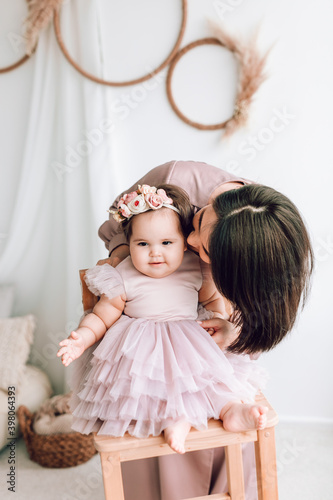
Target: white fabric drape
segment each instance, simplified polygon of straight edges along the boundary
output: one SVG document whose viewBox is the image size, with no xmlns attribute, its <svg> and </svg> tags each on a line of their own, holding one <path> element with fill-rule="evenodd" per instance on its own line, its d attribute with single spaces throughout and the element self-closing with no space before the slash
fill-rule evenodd
<svg viewBox="0 0 333 500">
<path fill-rule="evenodd" d="M 14 282 L 18 291 L 16 310 L 19 315 L 28 311 L 37 314 L 38 328 L 32 355 L 32 362 L 43 367 L 53 379 L 56 391 L 62 391 L 64 370 L 59 359 L 55 356 L 57 342 L 74 327 L 80 315 L 80 290 L 78 269 L 94 265 L 99 258 L 105 258 L 107 254 L 97 235 L 97 229 L 106 217 L 106 210 L 118 190 L 118 186 L 113 182 L 112 137 L 111 118 L 108 113 L 108 101 L 113 89 L 90 82 L 74 70 L 64 58 L 57 44 L 52 25 L 41 34 L 35 57 L 30 113 L 24 146 L 22 150 L 22 164 L 6 243 L 0 258 L 0 272 L 1 282 Z M 90 71 L 103 77 L 103 48 L 100 44 L 100 12 L 97 0 L 73 0 L 65 3 L 62 13 L 62 32 L 67 45 L 77 56 L 80 63 L 87 64 Z"/>
</svg>

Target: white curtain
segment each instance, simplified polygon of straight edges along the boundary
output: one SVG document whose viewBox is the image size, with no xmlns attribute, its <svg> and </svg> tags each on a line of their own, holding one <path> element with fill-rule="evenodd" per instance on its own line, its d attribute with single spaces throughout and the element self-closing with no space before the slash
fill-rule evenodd
<svg viewBox="0 0 333 500">
<path fill-rule="evenodd" d="M 51 377 L 56 392 L 64 391 L 67 374 L 56 356 L 57 344 L 76 324 L 81 313 L 80 290 L 78 269 L 94 265 L 98 259 L 107 257 L 107 253 L 97 235 L 98 226 L 107 218 L 106 209 L 120 188 L 114 180 L 112 150 L 112 127 L 108 103 L 112 95 L 112 88 L 102 86 L 88 80 L 75 71 L 61 53 L 54 35 L 53 25 L 41 34 L 35 56 L 33 81 L 28 124 L 24 145 L 17 145 L 22 148 L 22 160 L 13 213 L 9 214 L 10 220 L 8 235 L 0 258 L 0 272 L 1 282 L 14 282 L 17 290 L 16 310 L 18 314 L 35 313 L 38 321 L 36 337 L 31 357 L 31 362 L 42 367 Z M 61 20 L 63 37 L 67 45 L 80 63 L 87 65 L 87 70 L 103 77 L 103 48 L 100 43 L 100 12 L 97 0 L 71 0 L 63 5 Z"/>
</svg>

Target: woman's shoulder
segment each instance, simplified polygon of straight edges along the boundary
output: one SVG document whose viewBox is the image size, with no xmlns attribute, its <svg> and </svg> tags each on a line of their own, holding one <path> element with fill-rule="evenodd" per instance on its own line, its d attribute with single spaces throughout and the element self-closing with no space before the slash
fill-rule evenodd
<svg viewBox="0 0 333 500">
<path fill-rule="evenodd" d="M 234 174 L 217 167 L 204 162 L 192 161 L 175 161 L 170 169 L 168 182 L 176 185 L 184 189 L 188 194 L 192 205 L 201 208 L 207 204 L 210 197 L 217 187 L 229 182 L 240 182 L 245 183 L 244 179 L 236 177 Z"/>
</svg>

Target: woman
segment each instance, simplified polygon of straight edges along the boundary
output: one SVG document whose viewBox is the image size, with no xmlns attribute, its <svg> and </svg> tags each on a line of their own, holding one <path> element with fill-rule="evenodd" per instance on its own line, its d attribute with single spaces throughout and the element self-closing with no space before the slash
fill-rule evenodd
<svg viewBox="0 0 333 500">
<path fill-rule="evenodd" d="M 198 219 L 199 210 L 209 204 L 220 194 L 232 189 L 239 188 L 251 182 L 242 178 L 238 178 L 231 174 L 218 168 L 202 162 L 186 161 L 170 161 L 151 170 L 130 188 L 125 192 L 130 192 L 137 189 L 138 184 L 144 184 L 155 185 L 164 183 L 177 185 L 188 193 L 194 210 L 197 216 L 194 220 Z M 128 246 L 123 232 L 119 230 L 119 224 L 110 216 L 109 220 L 105 221 L 100 228 L 98 233 L 100 237 L 104 242 L 110 257 L 99 262 L 101 264 L 108 262 L 114 267 L 122 260 L 129 255 Z M 238 331 L 229 322 L 224 322 L 219 331 L 214 334 L 213 338 L 219 344 L 221 348 L 228 345 L 236 338 Z M 109 210 L 116 210 L 118 201 L 124 193 L 121 193 L 116 199 Z M 190 235 L 191 240 L 194 235 Z M 200 256 L 202 259 L 202 251 Z M 207 261 L 204 256 L 204 261 Z"/>
<path fill-rule="evenodd" d="M 138 184 L 156 185 L 163 183 L 175 184 L 187 191 L 194 209 L 193 231 L 188 238 L 188 243 L 211 269 L 212 277 L 218 290 L 233 306 L 232 324 L 219 318 L 202 322 L 203 327 L 213 332 L 212 338 L 223 348 L 229 346 L 229 350 L 236 352 L 248 352 L 249 339 L 257 341 L 255 352 L 272 349 L 293 326 L 300 301 L 305 298 L 312 269 L 312 250 L 308 235 L 300 215 L 295 206 L 284 196 L 269 187 L 252 185 L 246 180 L 204 163 L 185 161 L 172 161 L 153 169 L 127 191 L 135 190 Z M 222 466 L 224 459 L 223 451 L 218 449 L 191 453 L 181 456 L 168 456 L 124 465 L 123 469 L 126 500 L 175 500 L 227 491 L 225 474 Z M 129 254 L 126 241 L 116 222 L 111 218 L 101 226 L 99 233 L 109 251 L 109 263 L 114 266 Z M 252 445 L 244 449 L 244 465 L 247 500 L 257 499 Z M 110 208 L 115 210 L 121 194 Z"/>
</svg>

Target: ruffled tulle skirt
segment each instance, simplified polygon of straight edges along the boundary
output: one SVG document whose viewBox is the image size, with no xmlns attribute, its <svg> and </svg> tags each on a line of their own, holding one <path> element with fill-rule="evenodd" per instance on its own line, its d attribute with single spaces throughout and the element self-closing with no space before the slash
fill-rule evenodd
<svg viewBox="0 0 333 500">
<path fill-rule="evenodd" d="M 186 320 L 170 322 L 158 322 L 140 318 L 136 319 L 122 316 L 108 331 L 98 345 L 93 346 L 74 362 L 72 409 L 73 413 L 73 429 L 82 433 L 94 432 L 114 436 L 123 436 L 126 431 L 137 437 L 145 437 L 159 434 L 172 422 L 185 418 L 194 427 L 200 430 L 206 427 L 208 418 L 218 419 L 223 406 L 232 399 L 251 401 L 265 380 L 265 372 L 246 355 L 224 354 L 211 338 L 209 334 L 193 320 Z"/>
</svg>

